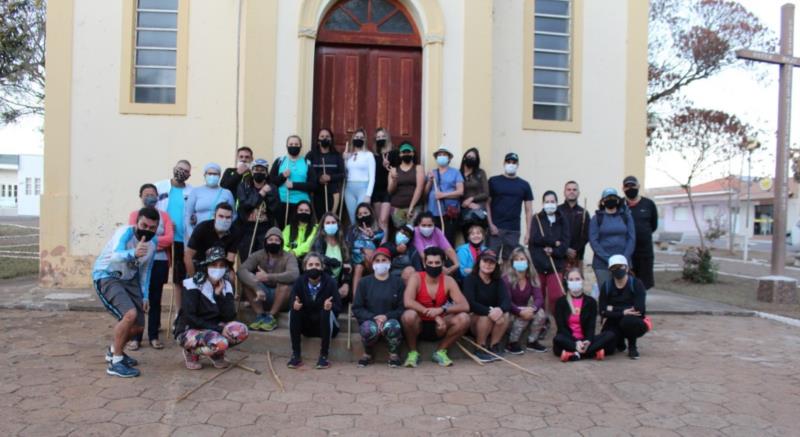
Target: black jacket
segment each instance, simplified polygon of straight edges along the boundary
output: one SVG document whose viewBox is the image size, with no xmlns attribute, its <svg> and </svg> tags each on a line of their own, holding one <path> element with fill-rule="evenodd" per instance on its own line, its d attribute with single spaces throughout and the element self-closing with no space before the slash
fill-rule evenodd
<svg viewBox="0 0 800 437">
<path fill-rule="evenodd" d="M 321 277 L 320 288 L 315 299 L 312 299 L 308 289 L 308 284 L 309 280 L 308 276 L 304 272 L 295 282 L 292 288 L 289 303 L 291 311 L 295 311 L 293 307 L 295 300 L 298 295 L 303 306 L 300 311 L 307 312 L 318 312 L 322 310 L 326 299 L 333 296 L 332 303 L 332 311 L 337 317 L 343 308 L 336 281 L 327 273 L 323 273 Z"/>
<path fill-rule="evenodd" d="M 580 312 L 580 323 L 584 339 L 591 341 L 595 335 L 595 329 L 598 312 L 597 307 L 597 302 L 590 296 L 584 294 Z M 572 337 L 572 331 L 569 327 L 568 322 L 569 318 L 572 313 L 566 296 L 562 296 L 556 302 L 554 315 L 557 328 L 557 334 L 564 334 Z"/>
<path fill-rule="evenodd" d="M 328 185 L 329 194 L 340 192 L 341 183 L 345 176 L 345 167 L 343 158 L 338 152 L 334 151 L 323 153 L 318 147 L 314 147 L 305 157 L 311 164 L 317 176 L 317 182 L 320 175 L 326 174 L 330 176 L 331 180 Z M 325 163 L 323 172 L 323 158 Z"/>
<path fill-rule="evenodd" d="M 244 181 L 248 181 L 252 180 L 250 171 L 246 171 L 245 173 L 240 175 L 237 171 L 237 168 L 226 168 L 222 175 L 220 182 L 221 187 L 229 190 L 235 197 L 238 200 L 237 194 L 239 185 Z"/>
<path fill-rule="evenodd" d="M 396 243 L 388 242 L 381 246 L 389 249 L 392 255 L 391 270 L 394 272 L 400 272 L 405 268 L 409 266 L 413 267 L 415 271 L 419 272 L 424 270 L 421 257 L 412 242 L 406 243 L 406 250 L 403 254 L 398 252 Z"/>
<path fill-rule="evenodd" d="M 633 257 L 642 256 L 654 257 L 654 252 L 652 235 L 656 230 L 658 226 L 658 212 L 655 204 L 650 198 L 642 197 L 638 203 L 634 206 L 629 206 L 636 233 L 636 243 Z"/>
<path fill-rule="evenodd" d="M 404 309 L 403 299 L 405 287 L 401 278 L 394 276 L 390 276 L 384 281 L 379 280 L 373 275 L 364 277 L 360 280 L 357 293 L 352 306 L 352 312 L 360 324 L 366 321 L 371 320 L 378 315 L 384 315 L 389 319 L 395 319 L 399 321 Z"/>
<path fill-rule="evenodd" d="M 575 207 L 570 207 L 568 203 L 564 202 L 563 204 L 559 205 L 558 210 L 567 223 L 570 231 L 570 241 L 568 247 L 576 251 L 578 260 L 582 260 L 584 256 L 585 247 L 589 240 L 589 233 L 590 215 L 584 208 L 576 204 Z"/>
<path fill-rule="evenodd" d="M 248 178 L 243 183 L 239 184 L 236 192 L 238 219 L 242 222 L 246 222 L 251 212 L 263 204 L 267 214 L 268 222 L 263 225 L 268 228 L 273 225 L 273 219 L 275 216 L 275 208 L 278 203 L 277 198 L 277 190 L 273 185 L 269 192 L 264 196 L 260 195 L 260 190 L 253 185 L 252 178 Z"/>
<path fill-rule="evenodd" d="M 469 303 L 471 312 L 477 315 L 485 316 L 489 314 L 490 307 L 498 307 L 505 313 L 510 311 L 511 307 L 510 294 L 506 288 L 504 281 L 500 279 L 493 280 L 487 285 L 477 274 L 470 274 L 464 279 L 463 294 Z"/>
<path fill-rule="evenodd" d="M 553 248 L 552 255 L 553 261 L 557 270 L 563 270 L 570 237 L 568 224 L 558 209 L 555 213 L 556 221 L 551 224 L 547 217 L 546 213 L 542 211 L 534 216 L 531 225 L 530 235 L 528 243 L 534 266 L 538 272 L 546 274 L 553 273 L 553 269 L 547 254 L 545 253 L 544 248 L 549 247 Z M 556 242 L 561 242 L 557 247 Z M 541 222 L 541 229 L 539 225 Z"/>
<path fill-rule="evenodd" d="M 628 274 L 628 281 L 623 290 L 618 290 L 612 278 L 600 286 L 599 305 L 599 312 L 602 317 L 614 320 L 622 318 L 624 310 L 632 307 L 641 313 L 642 317 L 646 315 L 646 290 L 641 280 Z"/>
<path fill-rule="evenodd" d="M 186 289 L 182 295 L 180 311 L 175 322 L 174 331 L 175 338 L 189 329 L 222 331 L 224 324 L 234 320 L 236 316 L 236 309 L 234 301 L 234 293 L 224 293 L 219 296 L 213 293 L 214 303 L 205 297 L 200 290 L 202 286 L 197 284 L 191 278 L 184 281 Z"/>
<path fill-rule="evenodd" d="M 308 193 L 312 198 L 318 184 L 318 178 L 315 169 L 309 160 L 304 158 L 297 158 L 300 159 L 305 159 L 308 168 L 305 182 L 293 182 L 293 186 L 290 191 L 300 191 Z M 288 156 L 284 156 L 275 159 L 269 173 L 269 182 L 275 187 L 280 187 L 284 185 L 287 180 L 280 171 L 279 167 Z"/>
</svg>

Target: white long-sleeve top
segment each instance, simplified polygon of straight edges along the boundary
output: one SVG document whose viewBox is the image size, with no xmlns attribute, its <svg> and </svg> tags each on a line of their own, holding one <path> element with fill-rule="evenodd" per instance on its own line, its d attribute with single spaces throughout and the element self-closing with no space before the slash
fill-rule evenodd
<svg viewBox="0 0 800 437">
<path fill-rule="evenodd" d="M 364 182 L 368 183 L 366 195 L 371 197 L 375 182 L 375 169 L 376 161 L 374 155 L 368 151 L 360 151 L 349 155 L 345 162 L 347 173 L 347 182 Z"/>
</svg>

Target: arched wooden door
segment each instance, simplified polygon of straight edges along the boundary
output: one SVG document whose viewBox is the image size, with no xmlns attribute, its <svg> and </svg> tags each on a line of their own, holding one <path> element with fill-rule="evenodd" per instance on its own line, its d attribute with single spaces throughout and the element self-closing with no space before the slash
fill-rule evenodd
<svg viewBox="0 0 800 437">
<path fill-rule="evenodd" d="M 355 130 L 361 127 L 367 130 L 370 148 L 374 143 L 374 132 L 379 126 L 388 129 L 396 145 L 409 140 L 419 149 L 421 134 L 421 84 L 422 62 L 420 38 L 412 17 L 397 0 L 343 0 L 332 7 L 323 19 L 318 32 L 315 63 L 313 130 L 312 137 L 315 141 L 317 133 L 323 127 L 332 129 L 337 147 L 341 152 Z"/>
</svg>

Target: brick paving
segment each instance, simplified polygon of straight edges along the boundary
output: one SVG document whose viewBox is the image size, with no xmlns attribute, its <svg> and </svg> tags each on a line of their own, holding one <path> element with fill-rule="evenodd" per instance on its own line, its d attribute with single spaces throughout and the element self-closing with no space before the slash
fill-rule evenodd
<svg viewBox="0 0 800 437">
<path fill-rule="evenodd" d="M 642 360 L 633 361 L 619 355 L 602 362 L 591 361 L 563 364 L 550 354 L 529 354 L 511 359 L 542 375 L 531 377 L 499 362 L 482 367 L 460 359 L 453 368 L 440 368 L 427 361 L 418 369 L 390 369 L 380 364 L 362 370 L 351 364 L 335 363 L 331 369 L 291 371 L 285 367 L 286 357 L 275 357 L 275 366 L 287 389 L 281 394 L 267 373 L 259 376 L 235 368 L 180 403 L 174 400 L 218 371 L 207 365 L 201 372 L 184 370 L 178 348 L 171 341 L 163 352 L 146 348 L 131 354 L 141 361 L 142 377 L 127 380 L 105 375 L 102 352 L 110 337 L 111 317 L 100 313 L 2 310 L 0 314 L 0 340 L 4 345 L 0 358 L 5 365 L 0 370 L 0 435 L 153 436 L 290 435 L 294 436 L 353 435 L 610 435 L 680 436 L 797 435 L 800 420 L 800 340 L 798 329 L 756 318 L 700 316 L 657 316 L 655 330 L 641 341 Z M 245 363 L 266 371 L 266 355 L 252 354 Z"/>
</svg>

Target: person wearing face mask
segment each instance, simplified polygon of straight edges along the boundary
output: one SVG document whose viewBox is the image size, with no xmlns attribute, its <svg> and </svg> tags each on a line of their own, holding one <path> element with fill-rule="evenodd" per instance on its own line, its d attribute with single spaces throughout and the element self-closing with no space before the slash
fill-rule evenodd
<svg viewBox="0 0 800 437">
<path fill-rule="evenodd" d="M 539 278 L 546 301 L 546 310 L 547 314 L 553 314 L 555 303 L 563 294 L 560 284 L 564 267 L 570 237 L 568 224 L 557 208 L 557 195 L 552 191 L 546 191 L 543 196 L 543 210 L 537 214 L 533 221 L 530 232 L 531 237 L 528 245 L 533 261 L 534 266 L 539 273 Z"/>
<path fill-rule="evenodd" d="M 602 192 L 599 208 L 590 221 L 589 230 L 589 239 L 594 254 L 592 265 L 598 285 L 608 281 L 610 277 L 608 261 L 612 254 L 621 254 L 630 260 L 633 254 L 636 242 L 635 226 L 630 212 L 614 188 L 607 188 Z"/>
<path fill-rule="evenodd" d="M 390 163 L 390 156 L 394 156 L 395 161 L 399 158 L 398 152 L 394 148 L 390 133 L 386 128 L 378 127 L 375 133 L 375 146 L 374 150 L 375 166 L 375 182 L 371 198 L 373 208 L 375 212 L 379 227 L 388 235 L 389 228 L 390 202 L 390 198 L 388 188 L 390 169 L 394 168 L 392 163 Z M 396 167 L 397 162 L 393 162 Z"/>
<path fill-rule="evenodd" d="M 406 286 L 409 278 L 417 272 L 423 271 L 421 256 L 412 242 L 415 234 L 413 225 L 407 224 L 396 231 L 393 241 L 386 243 L 386 247 L 390 250 L 392 257 L 392 262 L 390 274 L 401 279 Z"/>
<path fill-rule="evenodd" d="M 435 226 L 439 227 L 444 226 L 443 232 L 451 247 L 455 245 L 456 234 L 459 227 L 461 198 L 464 191 L 464 178 L 458 170 L 450 166 L 453 155 L 447 146 L 441 145 L 433 153 L 437 168 L 428 174 L 425 186 L 425 193 L 428 199 L 427 210 L 433 214 Z"/>
<path fill-rule="evenodd" d="M 290 314 L 290 333 L 292 348 L 292 356 L 287 364 L 288 368 L 295 369 L 303 366 L 301 350 L 301 337 L 317 337 L 321 339 L 320 353 L 315 369 L 326 369 L 331 366 L 328 360 L 329 346 L 331 341 L 337 334 L 339 330 L 337 318 L 342 309 L 342 303 L 337 288 L 336 281 L 323 271 L 323 256 L 311 251 L 303 260 L 303 274 L 295 281 L 291 291 L 290 300 L 291 305 Z"/>
<path fill-rule="evenodd" d="M 158 195 L 157 209 L 167 212 L 174 226 L 174 232 L 173 245 L 171 249 L 172 263 L 173 298 L 177 308 L 180 308 L 181 302 L 182 282 L 186 277 L 185 265 L 182 261 L 184 257 L 184 244 L 189 238 L 185 237 L 184 222 L 185 205 L 193 187 L 186 182 L 191 174 L 191 164 L 185 160 L 179 160 L 173 169 L 173 178 L 160 181 L 155 184 Z"/>
<path fill-rule="evenodd" d="M 454 364 L 448 355 L 448 348 L 464 335 L 470 328 L 469 304 L 453 278 L 443 274 L 444 253 L 440 247 L 428 247 L 424 253 L 425 271 L 412 275 L 404 291 L 404 311 L 401 318 L 404 334 L 409 350 L 404 367 L 418 367 L 420 359 L 417 344 L 418 339 L 439 342 L 432 356 L 432 360 L 439 365 L 446 367 Z"/>
<path fill-rule="evenodd" d="M 616 341 L 605 348 L 606 354 L 613 354 L 615 350 L 624 351 L 627 347 L 629 358 L 636 360 L 640 356 L 637 345 L 637 339 L 653 328 L 650 320 L 646 315 L 646 290 L 642 281 L 629 274 L 628 267 L 628 261 L 625 256 L 617 254 L 610 257 L 609 262 L 612 278 L 600 284 L 599 307 L 600 316 L 605 319 L 602 329 L 603 332 L 610 332 L 615 335 Z"/>
<path fill-rule="evenodd" d="M 371 199 L 376 179 L 376 160 L 374 155 L 367 149 L 367 137 L 364 129 L 357 129 L 353 135 L 351 141 L 352 151 L 346 151 L 344 156 L 346 169 L 346 185 L 344 194 L 344 198 L 349 218 L 351 223 L 356 223 L 356 209 L 360 203 L 371 203 Z"/>
<path fill-rule="evenodd" d="M 412 144 L 405 142 L 400 146 L 399 151 L 400 162 L 399 166 L 390 168 L 389 172 L 388 191 L 391 196 L 390 202 L 392 210 L 391 219 L 396 230 L 408 223 L 412 223 L 421 210 L 420 202 L 425 183 L 424 168 L 415 162 L 416 150 Z"/>
<path fill-rule="evenodd" d="M 340 196 L 341 184 L 345 176 L 345 170 L 343 158 L 336 148 L 333 132 L 327 128 L 323 128 L 318 131 L 317 140 L 312 147 L 311 151 L 306 155 L 306 160 L 310 162 L 318 178 L 318 183 L 313 196 L 313 208 L 318 221 L 327 211 L 337 211 L 337 206 Z M 327 203 L 325 196 L 327 190 Z"/>
<path fill-rule="evenodd" d="M 102 304 L 117 321 L 113 329 L 113 342 L 106 351 L 105 359 L 108 364 L 106 372 L 111 375 L 122 377 L 135 377 L 140 375 L 140 371 L 136 368 L 138 361 L 126 355 L 123 350 L 126 343 L 135 336 L 143 332 L 145 320 L 144 314 L 149 310 L 149 288 L 154 256 L 157 250 L 157 243 L 154 237 L 158 229 L 160 218 L 159 212 L 153 208 L 146 207 L 138 211 L 135 225 L 119 227 L 95 260 L 92 270 L 92 278 L 95 291 Z"/>
<path fill-rule="evenodd" d="M 240 267 L 237 274 L 241 284 L 244 296 L 250 303 L 256 315 L 256 320 L 249 325 L 250 330 L 271 331 L 277 328 L 279 313 L 286 309 L 292 285 L 298 277 L 299 271 L 297 259 L 292 253 L 283 250 L 284 244 L 281 232 L 276 226 L 267 231 L 263 249 L 253 253 Z"/>
<path fill-rule="evenodd" d="M 200 356 L 205 356 L 210 360 L 215 368 L 222 369 L 229 367 L 230 363 L 225 358 L 225 352 L 230 348 L 245 341 L 249 335 L 248 328 L 242 323 L 235 321 L 236 310 L 233 287 L 225 277 L 230 265 L 224 247 L 214 247 L 209 250 L 201 264 L 202 272 L 184 281 L 185 295 L 175 323 L 174 336 L 182 351 L 186 368 L 190 370 L 201 370 Z"/>
<path fill-rule="evenodd" d="M 485 229 L 481 226 L 477 224 L 473 224 L 469 226 L 467 234 L 466 242 L 457 248 L 456 252 L 459 262 L 459 276 L 462 281 L 471 273 L 480 253 L 487 249 L 485 242 Z"/>
<path fill-rule="evenodd" d="M 277 203 L 276 190 L 268 183 L 268 162 L 263 159 L 256 159 L 253 163 L 251 170 L 251 176 L 238 185 L 237 200 L 237 213 L 238 217 L 237 224 L 241 238 L 238 247 L 239 260 L 243 263 L 253 252 L 260 250 L 263 246 L 263 241 L 267 230 L 274 225 L 275 207 Z"/>
<path fill-rule="evenodd" d="M 196 271 L 196 266 L 203 261 L 205 253 L 212 247 L 219 246 L 225 249 L 229 260 L 232 265 L 235 259 L 240 237 L 237 229 L 233 225 L 233 209 L 231 205 L 226 203 L 219 203 L 214 212 L 213 219 L 204 221 L 198 224 L 187 245 L 184 256 L 184 261 L 188 277 L 192 277 Z"/>
<path fill-rule="evenodd" d="M 503 278 L 511 299 L 510 310 L 510 327 L 508 340 L 505 350 L 513 355 L 523 354 L 525 349 L 532 352 L 545 352 L 549 350 L 539 342 L 539 337 L 544 331 L 547 316 L 544 310 L 544 296 L 539 285 L 538 276 L 531 260 L 526 251 L 523 247 L 518 247 L 513 250 Z M 522 333 L 530 327 L 526 348 L 520 344 Z"/>
<path fill-rule="evenodd" d="M 163 349 L 164 345 L 159 339 L 159 334 L 161 315 L 161 304 L 163 288 L 168 279 L 169 271 L 169 251 L 173 243 L 174 233 L 174 227 L 168 213 L 159 210 L 159 225 L 155 236 L 157 243 L 157 251 L 154 256 L 149 289 L 151 311 L 148 312 L 147 323 L 149 343 L 154 349 Z M 154 184 L 143 184 L 139 190 L 139 194 L 143 207 L 150 208 L 155 208 L 158 201 L 158 193 Z M 130 351 L 139 349 L 144 334 L 138 334 L 126 346 Z M 129 225 L 136 225 L 139 210 L 133 210 L 129 217 Z"/>
<path fill-rule="evenodd" d="M 358 285 L 359 292 L 356 296 L 351 310 L 357 320 L 364 347 L 364 354 L 358 361 L 358 367 L 365 367 L 373 362 L 373 349 L 382 337 L 386 340 L 389 351 L 389 358 L 388 365 L 393 368 L 401 366 L 399 351 L 402 341 L 402 330 L 399 320 L 404 310 L 403 303 L 404 283 L 400 278 L 390 275 L 391 263 L 391 254 L 388 248 L 382 247 L 373 252 L 372 263 L 374 274 L 363 278 Z"/>
<path fill-rule="evenodd" d="M 623 187 L 627 206 L 632 216 L 636 235 L 636 243 L 632 258 L 631 270 L 643 283 L 646 289 L 654 287 L 654 276 L 653 272 L 654 258 L 653 233 L 658 229 L 658 213 L 656 204 L 649 198 L 641 196 L 639 180 L 634 176 L 627 176 L 623 182 Z"/>
<path fill-rule="evenodd" d="M 195 226 L 204 221 L 213 219 L 215 208 L 221 203 L 226 203 L 230 205 L 234 205 L 235 201 L 232 193 L 219 185 L 221 169 L 219 165 L 215 163 L 210 163 L 205 166 L 204 171 L 205 185 L 193 189 L 186 202 L 184 216 L 184 226 L 186 238 L 190 241 Z"/>
<path fill-rule="evenodd" d="M 445 234 L 438 228 L 435 227 L 436 219 L 430 211 L 425 211 L 418 216 L 416 230 L 415 228 L 413 243 L 418 253 L 423 253 L 430 247 L 437 247 L 444 251 L 447 260 L 449 260 L 450 266 L 443 266 L 444 275 L 453 276 L 459 270 L 460 266 L 459 258 L 449 241 L 445 238 Z"/>
<path fill-rule="evenodd" d="M 520 241 L 527 242 L 533 215 L 532 203 L 533 199 L 533 193 L 529 183 L 517 175 L 519 162 L 519 156 L 515 153 L 507 153 L 504 160 L 504 174 L 490 177 L 489 182 L 488 220 L 490 233 L 489 240 L 489 247 L 501 254 L 504 261 L 508 260 L 512 250 L 519 245 Z M 525 213 L 525 226 L 521 232 L 520 217 L 523 205 Z"/>
<path fill-rule="evenodd" d="M 566 183 L 564 187 L 564 192 L 565 200 L 558 208 L 562 216 L 566 221 L 570 230 L 570 240 L 567 250 L 567 262 L 568 268 L 573 267 L 578 267 L 583 271 L 585 247 L 589 240 L 589 222 L 591 218 L 588 212 L 584 208 L 579 205 L 580 188 L 577 182 L 571 180 Z"/>
<path fill-rule="evenodd" d="M 320 221 L 321 225 L 319 229 L 311 250 L 323 255 L 325 271 L 337 281 L 340 296 L 344 299 L 349 293 L 352 274 L 352 265 L 350 259 L 350 251 L 344 237 L 344 232 L 336 214 L 332 212 L 326 212 L 322 217 Z"/>
<path fill-rule="evenodd" d="M 253 152 L 251 148 L 245 146 L 237 148 L 236 152 L 236 167 L 226 168 L 222 175 L 220 182 L 220 187 L 227 189 L 235 195 L 238 193 L 238 189 L 241 184 L 247 181 L 251 175 L 251 165 L 253 161 Z"/>
<path fill-rule="evenodd" d="M 274 161 L 269 178 L 271 184 L 278 188 L 279 201 L 275 213 L 277 226 L 282 229 L 286 226 L 296 210 L 296 205 L 301 201 L 310 202 L 317 188 L 317 173 L 309 160 L 301 156 L 302 146 L 302 139 L 296 135 L 290 135 L 286 142 L 287 155 L 278 158 Z"/>
<path fill-rule="evenodd" d="M 480 166 L 480 155 L 477 148 L 470 148 L 464 154 L 461 162 L 460 171 L 464 179 L 464 193 L 461 200 L 461 216 L 462 228 L 465 240 L 469 239 L 468 232 L 473 223 L 478 224 L 484 227 L 488 226 L 486 207 L 486 203 L 489 197 L 489 191 L 488 178 L 485 172 Z"/>
<path fill-rule="evenodd" d="M 562 362 L 577 361 L 583 358 L 594 358 L 598 360 L 603 360 L 606 354 L 605 349 L 614 345 L 615 339 L 614 333 L 607 330 L 595 336 L 595 331 L 597 316 L 597 303 L 593 297 L 584 294 L 583 281 L 580 269 L 574 268 L 568 272 L 567 279 L 568 293 L 556 302 L 555 316 L 557 332 L 553 340 L 553 352 Z"/>
<path fill-rule="evenodd" d="M 347 243 L 351 250 L 351 259 L 354 266 L 353 281 L 353 297 L 356 293 L 358 284 L 365 271 L 370 269 L 369 262 L 372 256 L 372 252 L 385 240 L 383 231 L 377 225 L 374 213 L 369 203 L 364 202 L 358 205 L 356 209 L 356 222 L 351 226 L 346 238 Z"/>
<path fill-rule="evenodd" d="M 475 351 L 475 356 L 482 362 L 492 362 L 498 360 L 497 356 L 501 356 L 503 352 L 500 345 L 501 340 L 505 334 L 509 325 L 510 298 L 504 282 L 501 279 L 501 270 L 496 253 L 489 249 L 484 251 L 479 255 L 477 265 L 464 282 L 463 293 L 469 303 L 471 313 L 471 330 L 475 337 L 477 343 L 495 355 L 492 355 L 479 349 Z"/>
<path fill-rule="evenodd" d="M 290 222 L 283 230 L 284 250 L 292 253 L 296 258 L 300 259 L 311 250 L 311 247 L 317 235 L 318 227 L 315 219 L 312 213 L 311 203 L 307 201 L 300 201 L 297 205 L 296 212 Z"/>
</svg>

